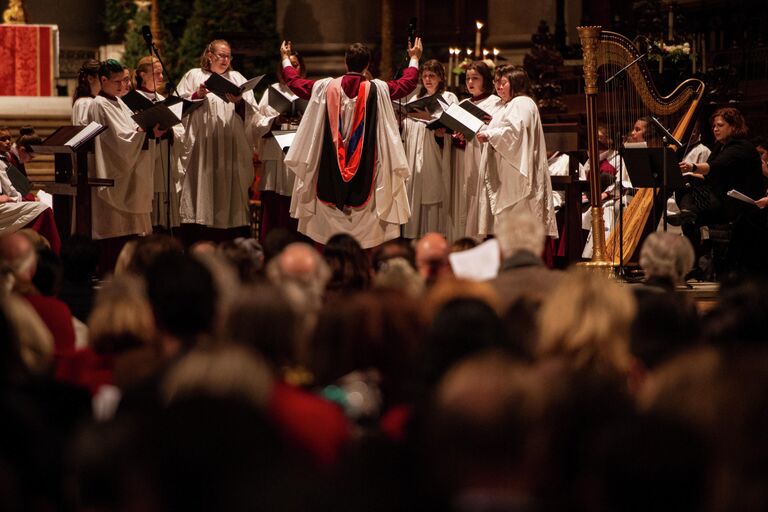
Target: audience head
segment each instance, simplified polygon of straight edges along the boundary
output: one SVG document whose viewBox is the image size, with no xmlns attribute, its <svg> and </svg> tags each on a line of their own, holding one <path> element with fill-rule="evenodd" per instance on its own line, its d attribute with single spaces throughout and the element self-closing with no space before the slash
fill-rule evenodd
<svg viewBox="0 0 768 512">
<path fill-rule="evenodd" d="M 331 276 L 331 271 L 322 256 L 310 245 L 298 242 L 289 245 L 277 256 L 270 261 L 266 268 L 267 278 L 275 286 L 284 292 L 304 324 L 303 334 L 307 336 L 313 327 L 316 316 L 322 306 L 326 286 Z"/>
<path fill-rule="evenodd" d="M 154 260 L 162 254 L 171 253 L 182 254 L 183 248 L 181 244 L 177 239 L 165 234 L 153 234 L 147 236 L 138 238 L 135 242 L 133 252 L 130 256 L 126 269 L 129 272 L 135 275 L 144 276 Z"/>
<path fill-rule="evenodd" d="M 471 249 L 477 246 L 478 244 L 476 240 L 470 237 L 463 237 L 456 240 L 451 244 L 450 251 L 451 253 L 455 252 L 459 252 Z"/>
<path fill-rule="evenodd" d="M 266 266 L 273 258 L 279 254 L 289 245 L 300 241 L 296 232 L 283 228 L 276 228 L 269 231 L 265 237 L 263 242 L 264 258 L 264 266 Z"/>
<path fill-rule="evenodd" d="M 378 272 L 384 262 L 391 258 L 401 258 L 407 261 L 414 269 L 416 268 L 415 259 L 415 250 L 410 240 L 403 238 L 396 238 L 385 242 L 373 250 L 372 259 L 372 266 L 374 271 Z"/>
<path fill-rule="evenodd" d="M 367 46 L 361 43 L 352 43 L 347 49 L 345 53 L 345 63 L 348 72 L 362 73 L 367 69 L 370 63 L 371 53 Z"/>
<path fill-rule="evenodd" d="M 574 369 L 623 380 L 626 376 L 630 363 L 629 341 L 630 327 L 636 311 L 635 300 L 629 290 L 601 275 L 583 270 L 577 269 L 566 272 L 558 285 L 549 297 L 544 300 L 539 313 L 539 328 L 540 336 L 537 352 L 541 358 L 558 358 Z"/>
<path fill-rule="evenodd" d="M 209 43 L 204 50 L 201 56 L 200 63 L 200 68 L 205 71 L 213 72 L 221 74 L 231 70 L 232 56 L 231 47 L 227 41 L 220 39 L 216 39 Z"/>
<path fill-rule="evenodd" d="M 419 273 L 429 287 L 439 279 L 444 276 L 452 275 L 451 269 L 448 257 L 449 253 L 449 246 L 444 236 L 438 233 L 427 233 L 419 239 L 416 245 L 416 267 Z"/>
<path fill-rule="evenodd" d="M 377 289 L 381 289 L 396 290 L 410 297 L 415 298 L 420 297 L 424 290 L 424 281 L 411 264 L 406 259 L 399 257 L 393 257 L 381 262 L 373 280 L 373 286 Z"/>
<path fill-rule="evenodd" d="M 4 264 L 10 271 L 18 285 L 30 286 L 36 270 L 37 260 L 37 254 L 33 245 L 27 237 L 19 233 L 13 233 L 9 235 L 0 236 L 0 262 Z"/>
<path fill-rule="evenodd" d="M 99 77 L 99 70 L 101 63 L 94 59 L 89 59 L 84 62 L 78 72 L 77 83 L 73 97 L 73 103 L 79 99 L 85 97 L 95 97 L 101 89 Z"/>
<path fill-rule="evenodd" d="M 695 257 L 693 248 L 687 237 L 682 236 L 667 232 L 654 232 L 649 235 L 644 242 L 640 253 L 639 264 L 646 274 L 646 278 L 656 278 L 664 280 L 674 285 L 684 282 L 686 274 L 692 269 Z"/>
<path fill-rule="evenodd" d="M 63 241 L 60 254 L 63 266 L 64 279 L 72 283 L 88 282 L 95 276 L 100 254 L 99 247 L 91 238 L 81 235 L 73 235 Z"/>
<path fill-rule="evenodd" d="M 710 121 L 716 142 L 720 143 L 724 143 L 733 138 L 743 138 L 747 136 L 748 132 L 748 128 L 743 116 L 739 110 L 731 107 L 719 108 L 710 118 Z"/>
<path fill-rule="evenodd" d="M 513 216 L 502 216 L 500 220 L 496 235 L 503 259 L 509 258 L 520 251 L 524 251 L 538 257 L 543 253 L 546 237 L 544 226 L 541 220 L 528 213 L 523 213 Z"/>
<path fill-rule="evenodd" d="M 474 97 L 491 94 L 494 92 L 494 81 L 489 67 L 483 61 L 473 61 L 466 67 L 466 85 L 469 92 Z"/>
<path fill-rule="evenodd" d="M 155 323 L 151 307 L 147 298 L 144 284 L 139 277 L 128 274 L 116 277 L 105 282 L 97 293 L 93 308 L 88 320 L 90 343 L 95 351 L 102 354 L 113 354 L 139 347 L 152 346 L 155 341 Z"/>
<path fill-rule="evenodd" d="M 257 285 L 242 288 L 229 310 L 224 326 L 222 335 L 225 340 L 244 345 L 256 350 L 275 370 L 296 364 L 299 353 L 299 320 L 297 312 L 292 308 L 290 303 L 281 290 L 270 285 Z"/>
<path fill-rule="evenodd" d="M 177 353 L 192 346 L 203 335 L 209 333 L 213 325 L 218 296 L 213 277 L 203 264 L 189 256 L 173 252 L 167 252 L 158 255 L 149 266 L 146 273 L 147 291 L 157 326 L 161 333 L 177 341 L 166 350 L 166 356 L 172 357 Z"/>
<path fill-rule="evenodd" d="M 369 289 L 372 271 L 368 256 L 354 237 L 346 234 L 336 234 L 327 241 L 323 251 L 323 257 L 331 270 L 331 278 L 327 285 L 328 291 L 359 291 Z"/>
<path fill-rule="evenodd" d="M 263 268 L 264 260 L 264 252 L 261 246 L 256 239 L 239 237 L 233 240 L 223 242 L 218 246 L 217 251 L 220 254 L 235 268 L 242 283 L 251 283 L 257 280 L 260 275 Z"/>
</svg>

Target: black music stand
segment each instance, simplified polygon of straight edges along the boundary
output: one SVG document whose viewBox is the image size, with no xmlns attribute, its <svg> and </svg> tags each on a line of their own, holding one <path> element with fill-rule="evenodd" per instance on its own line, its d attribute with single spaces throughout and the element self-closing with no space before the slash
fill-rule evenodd
<svg viewBox="0 0 768 512">
<path fill-rule="evenodd" d="M 667 147 L 653 147 L 651 148 L 623 148 L 623 157 L 633 187 L 653 188 L 655 199 L 657 190 L 661 188 L 664 202 L 663 207 L 664 229 L 666 231 L 666 212 L 667 190 L 673 189 L 684 188 L 684 182 L 679 166 L 679 160 L 674 149 Z M 653 229 L 656 230 L 656 210 L 652 207 L 653 219 Z"/>
</svg>

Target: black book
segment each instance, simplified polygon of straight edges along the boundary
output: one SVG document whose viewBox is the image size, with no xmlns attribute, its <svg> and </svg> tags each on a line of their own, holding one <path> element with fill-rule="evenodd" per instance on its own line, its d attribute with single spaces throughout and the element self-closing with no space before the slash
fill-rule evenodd
<svg viewBox="0 0 768 512">
<path fill-rule="evenodd" d="M 265 75 L 260 75 L 249 80 L 239 86 L 215 72 L 211 74 L 204 84 L 207 89 L 215 94 L 225 101 L 229 102 L 226 98 L 226 94 L 230 94 L 235 96 L 239 96 L 254 89 L 258 83 L 262 80 Z"/>
<path fill-rule="evenodd" d="M 300 98 L 291 92 L 287 94 L 277 88 L 275 83 L 267 89 L 267 99 L 269 106 L 276 110 L 279 114 L 290 117 L 294 117 L 304 113 L 308 105 L 308 101 Z"/>
<path fill-rule="evenodd" d="M 141 111 L 152 107 L 155 103 L 153 101 L 134 89 L 133 89 L 119 99 L 124 103 L 135 113 L 141 112 Z"/>
<path fill-rule="evenodd" d="M 20 195 L 24 196 L 30 192 L 32 185 L 29 179 L 15 166 L 9 164 L 6 170 L 9 179 L 14 188 L 18 191 Z"/>
<path fill-rule="evenodd" d="M 405 115 L 411 114 L 420 111 L 426 111 L 432 114 L 434 114 L 449 106 L 444 101 L 439 93 L 438 94 L 425 96 L 410 102 L 402 104 L 397 101 L 393 101 L 393 106 L 396 112 L 397 113 Z"/>
<path fill-rule="evenodd" d="M 158 102 L 151 107 L 131 116 L 137 124 L 149 134 L 157 124 L 161 130 L 166 130 L 177 124 L 181 123 L 182 116 L 183 104 L 178 102 L 170 107 L 165 102 Z"/>
</svg>

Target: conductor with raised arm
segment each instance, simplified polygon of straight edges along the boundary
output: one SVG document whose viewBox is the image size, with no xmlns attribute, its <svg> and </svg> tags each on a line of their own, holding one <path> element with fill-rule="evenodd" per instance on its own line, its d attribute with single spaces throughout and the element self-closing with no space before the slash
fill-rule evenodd
<svg viewBox="0 0 768 512">
<path fill-rule="evenodd" d="M 300 78 L 290 62 L 291 42 L 282 42 L 281 49 L 284 82 L 299 97 L 310 100 L 302 122 L 284 163 L 296 176 L 291 205 L 291 215 L 298 219 L 298 230 L 322 245 L 334 234 L 344 232 L 356 238 L 364 248 L 371 248 L 400 235 L 400 225 L 408 221 L 410 213 L 405 184 L 410 174 L 391 100 L 405 97 L 415 89 L 418 81 L 418 62 L 423 50 L 420 37 L 408 45 L 409 66 L 401 78 L 388 82 L 366 79 L 364 73 L 370 64 L 370 50 L 362 43 L 351 44 L 345 54 L 347 73 L 340 77 L 311 80 Z"/>
</svg>

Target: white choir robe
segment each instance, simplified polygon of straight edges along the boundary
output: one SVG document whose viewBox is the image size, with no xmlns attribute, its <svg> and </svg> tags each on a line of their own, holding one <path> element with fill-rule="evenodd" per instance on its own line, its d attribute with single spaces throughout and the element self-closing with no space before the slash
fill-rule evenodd
<svg viewBox="0 0 768 512">
<path fill-rule="evenodd" d="M 0 159 L 0 193 L 8 196 L 10 201 L 0 204 L 0 235 L 10 234 L 19 230 L 31 222 L 47 209 L 46 205 L 39 201 L 23 201 L 21 195 L 13 186 L 7 172 L 8 163 Z"/>
<path fill-rule="evenodd" d="M 153 232 L 150 217 L 153 193 L 153 163 L 155 156 L 155 143 L 153 138 L 147 139 L 147 149 L 142 149 L 148 134 L 137 131 L 138 127 L 131 117 L 132 112 L 122 101 L 109 99 L 103 96 L 97 96 L 92 103 L 89 113 L 90 119 L 109 128 L 95 138 L 95 168 L 88 170 L 96 178 L 114 179 L 114 187 L 92 187 L 92 235 L 94 239 L 103 239 L 137 234 L 141 235 Z"/>
<path fill-rule="evenodd" d="M 543 129 L 538 109 L 535 102 L 528 96 L 517 96 L 506 103 L 503 108 L 495 114 L 487 129 L 483 130 L 490 140 L 484 146 L 479 168 L 480 176 L 480 192 L 478 196 L 478 235 L 483 236 L 493 234 L 501 218 L 525 212 L 542 222 L 547 236 L 557 238 L 558 234 L 552 195 L 552 189 Z"/>
<path fill-rule="evenodd" d="M 400 225 L 406 223 L 411 215 L 405 184 L 410 174 L 409 168 L 391 101 L 387 84 L 377 79 L 371 82 L 377 89 L 377 121 L 376 142 L 377 158 L 372 196 L 366 204 L 358 208 L 348 208 L 342 211 L 319 200 L 316 195 L 318 171 L 323 142 L 326 116 L 326 90 L 332 79 L 328 78 L 314 82 L 312 95 L 293 144 L 285 158 L 285 164 L 297 176 L 291 202 L 291 216 L 298 219 L 298 230 L 319 243 L 325 244 L 330 237 L 338 233 L 346 233 L 352 236 L 365 248 L 370 248 L 400 236 Z M 342 89 L 343 126 L 348 127 L 351 123 L 357 98 L 347 98 Z M 345 143 L 349 134 L 345 132 Z"/>
<path fill-rule="evenodd" d="M 184 127 L 180 122 L 171 128 L 174 144 L 170 145 L 168 139 L 161 139 L 156 145 L 155 156 L 153 166 L 153 179 L 154 189 L 151 218 L 153 226 L 176 227 L 180 226 L 180 211 L 179 196 L 181 188 L 181 181 L 183 174 L 181 166 L 181 158 L 183 154 Z M 150 93 L 145 91 L 138 90 L 136 91 L 152 101 L 162 101 L 166 98 L 159 94 Z"/>
<path fill-rule="evenodd" d="M 293 190 L 295 179 L 295 175 L 284 165 L 285 154 L 274 138 L 275 137 L 268 137 L 259 139 L 256 150 L 262 165 L 262 173 L 259 185 L 260 191 L 271 191 L 283 196 L 291 196 Z M 259 104 L 259 108 L 265 108 L 268 104 L 268 90 L 264 92 Z M 287 94 L 293 95 L 289 88 L 283 84 L 278 83 L 273 85 L 282 91 Z"/>
<path fill-rule="evenodd" d="M 90 108 L 94 100 L 92 97 L 81 97 L 74 102 L 72 109 L 71 121 L 73 126 L 84 126 L 89 124 L 90 122 L 89 116 Z"/>
<path fill-rule="evenodd" d="M 565 176 L 569 175 L 570 169 L 570 159 L 569 155 L 560 152 L 556 152 L 548 158 L 549 176 Z M 565 203 L 565 191 L 552 190 L 553 205 L 556 211 L 560 209 Z"/>
<path fill-rule="evenodd" d="M 434 131 L 427 129 L 424 122 L 406 117 L 403 121 L 403 137 L 406 154 L 411 171 L 411 176 L 406 184 L 411 212 L 411 218 L 403 228 L 403 237 L 416 240 L 428 232 L 437 232 L 447 237 L 451 190 L 451 157 L 453 153 L 450 135 L 444 135 L 442 148 L 436 141 Z M 458 103 L 458 99 L 452 92 L 444 91 L 442 96 L 448 104 Z"/>
<path fill-rule="evenodd" d="M 194 223 L 216 228 L 229 228 L 245 226 L 250 224 L 249 203 L 249 189 L 254 179 L 253 153 L 257 139 L 265 134 L 277 113 L 268 106 L 261 112 L 251 90 L 242 95 L 245 102 L 245 120 L 236 113 L 234 104 L 226 102 L 212 93 L 207 94 L 203 105 L 185 118 L 184 155 L 181 162 L 184 173 L 181 189 L 180 210 L 182 223 Z M 183 97 L 190 97 L 212 74 L 198 67 L 187 72 L 180 82 L 178 92 Z M 237 71 L 228 71 L 221 75 L 239 86 L 247 80 Z"/>
<path fill-rule="evenodd" d="M 453 224 L 449 239 L 454 240 L 465 236 L 478 237 L 478 212 L 479 208 L 478 195 L 480 188 L 480 179 L 479 168 L 482 152 L 482 144 L 475 138 L 466 142 L 465 150 L 460 150 L 453 171 L 451 214 Z M 474 104 L 492 116 L 496 115 L 497 111 L 503 106 L 499 97 L 493 94 Z"/>
<path fill-rule="evenodd" d="M 610 149 L 600 153 L 600 161 L 607 160 L 617 171 L 615 182 L 606 189 L 607 193 L 612 194 L 617 193 L 617 188 L 619 184 L 619 176 L 621 176 L 621 185 L 626 192 L 632 189 L 632 184 L 623 159 L 616 150 Z M 620 212 L 620 204 L 611 198 L 602 203 L 605 235 L 605 239 L 607 240 L 614 225 L 618 225 L 618 219 Z M 589 231 L 582 254 L 582 258 L 591 258 L 593 253 L 593 235 L 591 221 L 591 207 L 582 214 L 582 228 Z M 585 164 L 579 166 L 580 180 L 587 180 L 591 167 L 589 159 Z M 631 193 L 625 192 L 622 201 L 625 208 L 633 198 Z"/>
</svg>

